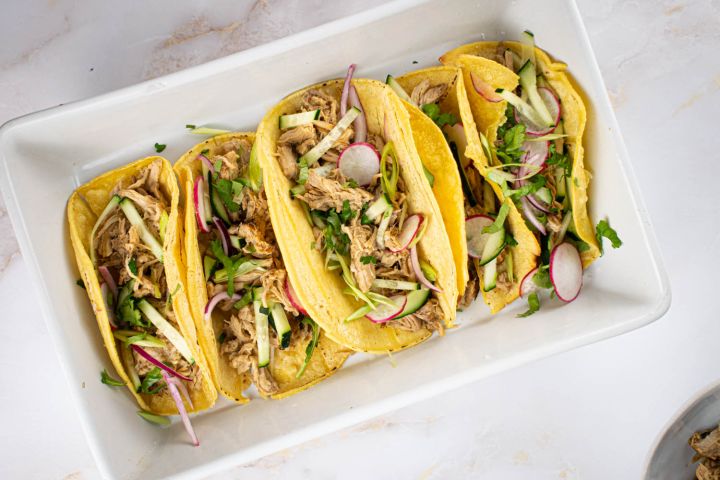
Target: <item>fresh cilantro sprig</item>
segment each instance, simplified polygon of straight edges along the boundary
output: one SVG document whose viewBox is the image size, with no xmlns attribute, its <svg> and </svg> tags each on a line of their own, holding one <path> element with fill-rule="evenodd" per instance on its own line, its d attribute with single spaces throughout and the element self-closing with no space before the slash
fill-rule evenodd
<svg viewBox="0 0 720 480">
<path fill-rule="evenodd" d="M 439 127 L 441 128 L 445 125 L 449 125 L 451 126 L 455 125 L 458 121 L 457 117 L 451 113 L 442 113 L 438 104 L 434 103 L 429 103 L 421 106 L 422 111 Z"/>
<path fill-rule="evenodd" d="M 600 220 L 596 226 L 596 235 L 600 249 L 602 255 L 603 253 L 603 237 L 608 239 L 611 243 L 612 248 L 616 249 L 622 246 L 623 242 L 619 237 L 617 233 L 609 224 L 608 220 L 602 219 L 604 220 Z"/>
<path fill-rule="evenodd" d="M 527 317 L 537 312 L 540 308 L 540 301 L 537 292 L 532 292 L 528 297 L 528 310 L 525 312 L 517 315 L 518 317 L 523 318 Z"/>
</svg>

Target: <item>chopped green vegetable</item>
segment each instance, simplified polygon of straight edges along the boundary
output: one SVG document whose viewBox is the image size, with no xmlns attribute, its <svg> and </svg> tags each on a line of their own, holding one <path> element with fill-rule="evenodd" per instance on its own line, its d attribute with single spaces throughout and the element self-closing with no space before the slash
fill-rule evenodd
<svg viewBox="0 0 720 480">
<path fill-rule="evenodd" d="M 161 372 L 159 367 L 155 367 L 148 372 L 142 380 L 142 382 L 138 390 L 138 393 L 149 394 L 157 394 L 164 385 L 165 384 L 157 384 L 163 380 Z"/>
<path fill-rule="evenodd" d="M 437 281 L 437 273 L 433 267 L 428 263 L 421 259 L 420 262 L 420 267 L 422 272 L 428 281 L 433 282 Z"/>
<path fill-rule="evenodd" d="M 81 279 L 77 279 L 76 281 L 76 285 L 84 290 L 86 290 L 86 288 L 83 280 Z"/>
<path fill-rule="evenodd" d="M 306 368 L 309 363 L 318 342 L 320 330 L 317 324 L 311 318 L 307 317 L 303 317 L 301 323 L 310 326 L 312 329 L 312 337 L 306 348 L 306 356 L 301 367 L 296 374 L 296 378 L 300 378 L 304 373 Z"/>
<path fill-rule="evenodd" d="M 431 188 L 433 188 L 435 179 L 434 175 L 423 165 L 423 171 L 426 178 Z"/>
<path fill-rule="evenodd" d="M 532 280 L 538 287 L 548 289 L 553 288 L 549 273 L 549 269 L 548 266 L 541 266 L 533 277 Z"/>
<path fill-rule="evenodd" d="M 399 174 L 399 166 L 395 157 L 394 143 L 390 141 L 384 145 L 382 152 L 380 165 L 381 179 L 381 183 L 383 190 L 391 202 L 394 202 L 396 193 Z M 387 171 L 389 167 L 390 172 Z"/>
<path fill-rule="evenodd" d="M 616 249 L 622 246 L 623 242 L 619 237 L 617 233 L 609 224 L 608 220 L 602 219 L 604 220 L 600 220 L 596 226 L 596 236 L 600 247 L 601 255 L 603 252 L 603 243 L 602 239 L 604 237 L 611 241 L 612 248 Z"/>
<path fill-rule="evenodd" d="M 343 200 L 342 210 L 339 215 L 340 219 L 343 224 L 347 224 L 349 220 L 355 217 L 356 212 L 351 210 L 349 200 Z"/>
<path fill-rule="evenodd" d="M 232 181 L 225 179 L 219 179 L 215 182 L 213 182 L 213 192 L 217 193 L 224 206 L 231 212 L 238 212 L 240 209 L 240 205 L 234 201 L 235 194 Z"/>
<path fill-rule="evenodd" d="M 565 171 L 565 175 L 569 176 L 571 172 L 572 165 L 568 155 L 566 154 L 558 153 L 556 147 L 554 143 L 550 143 L 549 152 L 549 156 L 546 163 L 563 169 Z"/>
<path fill-rule="evenodd" d="M 188 129 L 195 129 L 196 127 L 196 125 L 192 124 L 186 124 L 185 128 L 186 127 Z"/>
<path fill-rule="evenodd" d="M 196 127 L 193 125 L 186 125 L 187 128 L 193 127 L 189 132 L 189 133 L 198 135 L 215 136 L 223 134 L 230 133 L 230 130 L 205 127 Z"/>
<path fill-rule="evenodd" d="M 138 271 L 136 262 L 135 258 L 131 258 L 128 263 L 128 267 L 131 273 L 136 276 L 138 275 Z"/>
<path fill-rule="evenodd" d="M 170 425 L 171 421 L 166 417 L 154 414 L 140 409 L 137 413 L 140 417 L 151 423 L 159 425 L 164 426 Z"/>
<path fill-rule="evenodd" d="M 360 259 L 361 263 L 366 265 L 371 264 L 376 264 L 378 260 L 377 258 L 371 255 L 366 255 L 368 256 L 362 256 Z"/>
<path fill-rule="evenodd" d="M 220 241 L 216 239 L 211 242 L 210 246 L 213 254 L 223 265 L 227 275 L 227 277 L 225 278 L 234 279 L 234 275 L 238 265 L 229 257 L 225 254 L 221 245 Z M 227 286 L 227 292 L 230 297 L 234 294 L 234 281 L 228 281 Z"/>
<path fill-rule="evenodd" d="M 298 161 L 298 166 L 297 185 L 304 185 L 307 181 L 309 173 L 308 163 L 306 159 L 302 158 Z"/>
<path fill-rule="evenodd" d="M 116 314 L 121 323 L 136 326 L 143 328 L 147 328 L 149 324 L 143 320 L 141 314 L 136 305 L 137 299 L 133 297 L 132 293 L 133 291 L 134 280 L 130 280 L 123 285 L 119 291 L 116 309 Z"/>
<path fill-rule="evenodd" d="M 510 208 L 508 203 L 504 202 L 501 207 L 497 216 L 493 224 L 483 229 L 482 233 L 487 234 L 491 234 L 496 233 L 503 229 L 503 226 L 507 216 Z"/>
<path fill-rule="evenodd" d="M 107 373 L 106 369 L 102 369 L 104 370 L 101 373 L 101 382 L 106 385 L 113 387 L 125 386 L 125 383 L 119 380 L 117 380 L 112 377 Z"/>
<path fill-rule="evenodd" d="M 157 153 L 160 153 L 166 149 L 166 144 L 163 144 L 155 143 L 154 146 Z"/>
<path fill-rule="evenodd" d="M 247 184 L 253 191 L 258 192 L 262 184 L 262 170 L 259 161 L 257 157 L 257 143 L 255 143 L 251 150 L 249 162 L 247 170 L 247 179 L 246 177 Z"/>
<path fill-rule="evenodd" d="M 442 113 L 438 104 L 434 103 L 427 104 L 423 104 L 421 108 L 424 113 L 440 128 L 441 128 L 445 125 L 449 125 L 451 126 L 455 125 L 458 121 L 457 117 L 451 113 Z"/>
<path fill-rule="evenodd" d="M 518 314 L 517 316 L 523 318 L 527 317 L 535 313 L 540 309 L 540 302 L 538 297 L 537 292 L 532 292 L 528 297 L 528 310 L 522 314 Z"/>
<path fill-rule="evenodd" d="M 248 305 L 253 301 L 253 289 L 249 287 L 245 292 L 241 298 L 241 299 L 234 303 L 233 307 L 238 310 L 239 310 Z"/>
</svg>

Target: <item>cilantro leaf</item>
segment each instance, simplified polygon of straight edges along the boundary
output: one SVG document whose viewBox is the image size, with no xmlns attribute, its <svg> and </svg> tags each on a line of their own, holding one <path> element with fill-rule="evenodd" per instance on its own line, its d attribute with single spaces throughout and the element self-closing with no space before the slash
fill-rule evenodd
<svg viewBox="0 0 720 480">
<path fill-rule="evenodd" d="M 551 142 L 549 149 L 549 156 L 546 163 L 563 169 L 567 177 L 571 174 L 571 163 L 568 155 L 559 153 L 556 150 L 554 142 Z"/>
<path fill-rule="evenodd" d="M 138 270 L 135 258 L 131 258 L 129 262 L 128 263 L 128 267 L 131 273 L 136 276 L 138 275 Z"/>
<path fill-rule="evenodd" d="M 362 256 L 360 259 L 361 263 L 366 265 L 369 264 L 373 264 L 373 265 L 377 263 L 377 258 L 371 255 L 366 255 L 368 256 Z"/>
<path fill-rule="evenodd" d="M 620 247 L 623 243 L 619 237 L 617 233 L 609 224 L 608 220 L 602 219 L 604 220 L 600 220 L 596 226 L 596 235 L 601 252 L 602 255 L 603 251 L 603 243 L 602 239 L 604 237 L 611 241 L 611 246 L 615 249 Z"/>
<path fill-rule="evenodd" d="M 239 264 L 232 261 L 232 259 L 225 254 L 223 249 L 219 240 L 216 239 L 212 241 L 210 245 L 213 255 L 222 263 L 227 275 L 228 282 L 227 285 L 227 292 L 230 297 L 234 294 L 234 281 L 235 273 Z"/>
<path fill-rule="evenodd" d="M 110 376 L 106 370 L 105 368 L 101 373 L 101 382 L 106 385 L 113 387 L 123 386 L 126 384 L 125 383 Z"/>
<path fill-rule="evenodd" d="M 160 153 L 166 149 L 166 144 L 163 144 L 155 143 L 154 146 L 157 153 Z"/>
<path fill-rule="evenodd" d="M 213 182 L 213 190 L 217 193 L 225 207 L 231 212 L 238 212 L 240 209 L 240 205 L 234 201 L 234 195 L 233 182 L 226 179 L 219 179 L 215 182 Z"/>
<path fill-rule="evenodd" d="M 143 379 L 140 386 L 138 388 L 138 393 L 149 394 L 157 394 L 162 387 L 162 383 L 161 385 L 157 385 L 162 379 L 162 375 L 159 367 L 155 367 L 147 373 Z"/>
<path fill-rule="evenodd" d="M 192 130 L 196 129 L 196 125 L 192 124 L 186 124 L 185 126 L 187 129 L 191 129 Z"/>
<path fill-rule="evenodd" d="M 356 212 L 352 211 L 350 207 L 350 204 L 348 200 L 343 200 L 342 210 L 340 214 L 340 218 L 343 224 L 346 224 L 350 219 L 354 218 Z"/>
<path fill-rule="evenodd" d="M 540 302 L 538 297 L 537 292 L 532 292 L 528 297 L 528 310 L 525 312 L 516 316 L 523 318 L 527 317 L 537 312 L 540 308 Z"/>
<path fill-rule="evenodd" d="M 445 125 L 455 125 L 458 121 L 457 117 L 451 113 L 442 113 L 438 104 L 434 103 L 429 103 L 421 106 L 422 111 L 429 117 L 433 120 L 440 129 Z"/>
<path fill-rule="evenodd" d="M 549 269 L 544 266 L 539 268 L 535 275 L 532 278 L 533 283 L 539 287 L 545 289 L 549 289 L 553 287 L 551 282 L 549 273 Z"/>
<path fill-rule="evenodd" d="M 517 200 L 524 196 L 537 192 L 538 190 L 546 185 L 546 178 L 542 175 L 536 175 L 526 180 L 526 184 L 518 189 L 507 189 L 503 192 L 505 195 Z"/>
</svg>

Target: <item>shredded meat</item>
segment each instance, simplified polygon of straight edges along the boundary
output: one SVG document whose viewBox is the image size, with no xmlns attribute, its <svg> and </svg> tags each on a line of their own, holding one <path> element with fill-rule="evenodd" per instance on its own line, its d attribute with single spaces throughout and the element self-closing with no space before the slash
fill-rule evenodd
<svg viewBox="0 0 720 480">
<path fill-rule="evenodd" d="M 246 241 L 247 243 L 243 250 L 245 252 L 257 257 L 263 258 L 271 256 L 273 253 L 274 249 L 273 245 L 266 240 L 263 231 L 253 224 L 241 223 L 236 225 L 231 226 L 228 230 L 230 234 L 237 235 Z"/>
<path fill-rule="evenodd" d="M 465 291 L 463 295 L 458 302 L 458 308 L 463 309 L 469 307 L 476 298 L 479 292 L 479 279 L 473 267 L 469 268 L 470 276 L 468 283 L 466 285 Z"/>
<path fill-rule="evenodd" d="M 694 433 L 687 443 L 697 452 L 692 461 L 701 461 L 696 470 L 696 477 L 701 480 L 720 480 L 720 427 L 709 431 Z"/>
<path fill-rule="evenodd" d="M 332 97 L 318 90 L 312 89 L 304 94 L 302 102 L 302 111 L 311 111 L 320 108 L 320 119 L 331 124 L 336 124 L 338 120 L 339 108 L 339 102 Z"/>
<path fill-rule="evenodd" d="M 252 358 L 252 367 L 251 372 L 253 381 L 260 392 L 266 395 L 271 395 L 277 393 L 279 390 L 279 386 L 271 374 L 268 368 L 258 368 L 258 361 L 256 356 Z"/>
<path fill-rule="evenodd" d="M 343 204 L 347 199 L 351 209 L 356 211 L 361 209 L 364 204 L 373 200 L 373 195 L 363 189 L 345 187 L 338 182 L 318 175 L 315 171 L 311 170 L 305 185 L 306 189 L 305 193 L 298 197 L 306 202 L 310 208 L 325 211 L 333 208 L 338 212 L 342 212 Z"/>
<path fill-rule="evenodd" d="M 373 238 L 373 229 L 367 226 L 359 225 L 342 226 L 342 231 L 347 234 L 350 239 L 350 243 L 351 263 L 350 268 L 359 289 L 364 292 L 369 291 L 375 276 L 375 266 L 372 262 L 362 263 L 362 257 L 372 256 L 374 251 Z"/>
<path fill-rule="evenodd" d="M 429 80 L 425 79 L 418 84 L 413 90 L 411 94 L 411 98 L 416 105 L 423 105 L 436 103 L 443 99 L 447 93 L 448 87 L 448 83 L 443 83 L 432 86 Z"/>
<path fill-rule="evenodd" d="M 430 298 L 419 310 L 396 321 L 392 321 L 392 325 L 400 329 L 412 331 L 416 331 L 422 328 L 426 328 L 432 331 L 436 330 L 442 332 L 444 327 L 443 320 L 443 314 L 439 304 L 438 300 L 434 298 Z"/>
<path fill-rule="evenodd" d="M 292 304 L 286 294 L 285 288 L 287 276 L 286 270 L 282 269 L 274 269 L 267 272 L 261 277 L 261 283 L 263 287 L 263 299 L 267 305 L 271 301 L 281 303 L 286 311 L 293 313 L 293 315 L 298 315 L 299 313 Z"/>
<path fill-rule="evenodd" d="M 288 179 L 295 179 L 298 173 L 297 157 L 296 156 L 291 145 L 287 144 L 279 144 L 278 147 L 277 158 L 283 173 Z"/>
</svg>

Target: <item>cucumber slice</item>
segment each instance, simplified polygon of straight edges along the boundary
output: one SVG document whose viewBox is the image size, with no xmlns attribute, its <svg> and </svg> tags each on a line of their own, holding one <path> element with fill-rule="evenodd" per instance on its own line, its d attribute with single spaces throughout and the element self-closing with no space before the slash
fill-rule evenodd
<svg viewBox="0 0 720 480">
<path fill-rule="evenodd" d="M 505 246 L 505 230 L 504 228 L 494 233 L 488 234 L 489 236 L 485 244 L 480 261 L 480 265 L 483 266 L 494 260 L 502 251 Z"/>
<path fill-rule="evenodd" d="M 496 287 L 497 273 L 497 262 L 495 257 L 488 264 L 484 266 L 483 273 L 483 291 L 488 292 L 492 290 Z"/>
<path fill-rule="evenodd" d="M 339 121 L 335 126 L 319 143 L 303 156 L 298 159 L 298 163 L 305 161 L 308 166 L 309 167 L 313 165 L 330 149 L 331 149 L 335 142 L 352 123 L 358 115 L 359 115 L 363 112 L 356 107 L 352 107 Z"/>
<path fill-rule="evenodd" d="M 289 347 L 291 336 L 291 328 L 285 311 L 281 303 L 275 303 L 271 309 L 271 314 L 279 340 L 280 349 L 285 349 Z"/>
<path fill-rule="evenodd" d="M 230 242 L 231 246 L 237 250 L 241 249 L 240 241 L 240 237 L 236 235 L 229 235 Z"/>
<path fill-rule="evenodd" d="M 139 376 L 135 367 L 135 362 L 130 346 L 122 345 L 121 344 L 120 349 L 122 360 L 129 378 L 136 392 L 141 385 L 141 382 Z"/>
<path fill-rule="evenodd" d="M 259 266 L 256 261 L 252 260 L 248 260 L 240 265 L 234 272 L 233 279 L 237 278 L 250 272 L 256 269 L 260 269 L 264 270 L 264 268 Z M 213 278 L 216 283 L 224 283 L 228 281 L 228 275 L 227 270 L 225 268 L 217 270 L 214 274 Z"/>
<path fill-rule="evenodd" d="M 423 288 L 422 289 L 410 291 L 407 295 L 407 299 L 405 307 L 401 313 L 392 320 L 396 320 L 416 312 L 418 310 L 426 303 L 429 298 L 430 294 L 430 290 Z"/>
<path fill-rule="evenodd" d="M 546 187 L 541 187 L 535 194 L 537 198 L 538 198 L 544 202 L 545 204 L 550 205 L 552 204 L 552 194 L 550 190 Z"/>
<path fill-rule="evenodd" d="M 211 199 L 212 209 L 227 225 L 231 224 L 229 215 L 219 195 L 216 190 L 212 187 L 212 183 L 209 182 L 211 192 L 210 197 Z"/>
<path fill-rule="evenodd" d="M 426 178 L 431 188 L 433 188 L 435 179 L 434 175 L 423 165 L 423 171 Z"/>
<path fill-rule="evenodd" d="M 374 222 L 384 213 L 391 207 L 390 203 L 384 194 L 381 194 L 378 199 L 374 201 L 366 211 L 365 215 L 370 221 Z M 323 226 L 318 228 L 325 228 Z"/>
<path fill-rule="evenodd" d="M 386 80 L 386 84 L 390 86 L 393 91 L 403 100 L 409 103 L 414 104 L 411 98 L 403 88 L 392 75 L 387 75 Z"/>
<path fill-rule="evenodd" d="M 215 267 L 217 263 L 217 260 L 209 256 L 205 256 L 203 260 L 203 265 L 204 269 L 205 279 L 210 279 L 214 271 Z"/>
<path fill-rule="evenodd" d="M 120 208 L 122 209 L 129 222 L 137 229 L 144 244 L 149 247 L 158 260 L 162 263 L 163 261 L 163 247 L 146 226 L 142 218 L 135 207 L 134 203 L 128 198 L 123 198 L 119 203 Z"/>
<path fill-rule="evenodd" d="M 497 214 L 496 203 L 497 198 L 494 191 L 489 183 L 485 181 L 482 182 L 483 202 L 483 208 L 486 214 Z"/>
<path fill-rule="evenodd" d="M 535 110 L 543 121 L 540 125 L 554 126 L 554 120 L 544 102 L 540 96 L 537 89 L 537 76 L 535 66 L 529 59 L 518 72 L 520 84 L 522 87 L 524 92 L 526 92 L 531 105 Z"/>
<path fill-rule="evenodd" d="M 545 125 L 551 128 L 554 124 L 553 122 L 547 123 L 532 106 L 512 92 L 504 89 L 497 89 L 496 92 L 505 100 L 518 110 L 518 112 L 530 120 L 533 124 L 541 126 Z"/>
<path fill-rule="evenodd" d="M 253 303 L 255 317 L 256 337 L 258 352 L 258 367 L 265 367 L 269 364 L 270 358 L 269 326 L 267 314 L 261 311 L 262 306 L 261 301 L 255 300 Z"/>
<path fill-rule="evenodd" d="M 506 253 L 505 262 L 505 268 L 507 275 L 508 280 L 512 283 L 514 283 L 513 259 L 512 249 L 508 249 Z"/>
<path fill-rule="evenodd" d="M 146 300 L 144 299 L 139 301 L 137 306 L 144 315 L 168 340 L 189 363 L 193 364 L 194 360 L 189 347 L 183 336 Z"/>
<path fill-rule="evenodd" d="M 384 235 L 389 225 L 392 215 L 393 207 L 388 207 L 383 214 L 382 219 L 378 227 L 376 239 L 376 245 L 381 249 L 385 249 L 384 239 Z"/>
<path fill-rule="evenodd" d="M 285 115 L 280 116 L 279 121 L 279 129 L 287 129 L 292 128 L 306 124 L 318 119 L 320 115 L 320 109 L 316 109 L 316 110 Z"/>
<path fill-rule="evenodd" d="M 398 290 L 416 290 L 420 289 L 420 284 L 416 282 L 404 281 L 387 279 L 375 278 L 372 283 L 372 287 L 385 289 Z"/>
<path fill-rule="evenodd" d="M 94 244 L 94 239 L 97 231 L 100 226 L 111 212 L 115 209 L 121 201 L 121 197 L 117 195 L 113 195 L 113 196 L 108 203 L 98 218 L 91 232 L 90 243 L 90 253 L 91 259 L 93 266 L 96 266 L 96 254 Z"/>
<path fill-rule="evenodd" d="M 556 197 L 558 201 L 562 203 L 565 199 L 567 190 L 566 187 L 565 177 L 565 173 L 563 168 L 555 168 L 554 173 L 556 189 Z"/>
<path fill-rule="evenodd" d="M 521 52 L 522 54 L 520 58 L 522 65 L 529 61 L 535 65 L 535 43 L 534 34 L 526 29 L 521 35 Z"/>
</svg>

